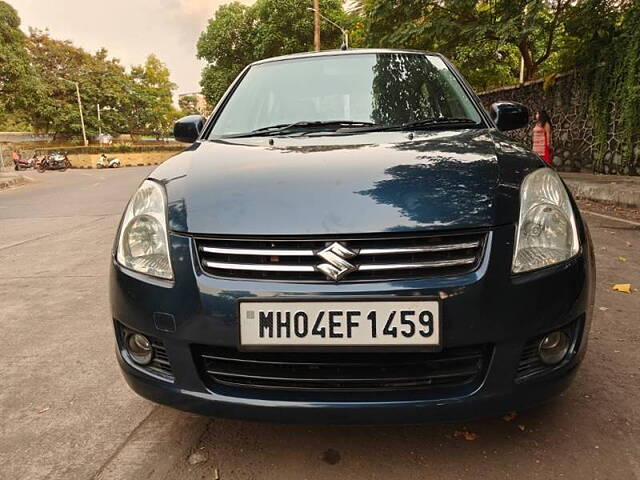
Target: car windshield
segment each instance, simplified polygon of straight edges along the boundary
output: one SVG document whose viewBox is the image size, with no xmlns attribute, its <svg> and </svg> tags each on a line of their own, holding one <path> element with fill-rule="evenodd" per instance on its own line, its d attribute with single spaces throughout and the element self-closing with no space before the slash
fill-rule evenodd
<svg viewBox="0 0 640 480">
<path fill-rule="evenodd" d="M 241 81 L 219 115 L 210 133 L 211 137 L 248 134 L 257 130 L 278 127 L 278 133 L 289 125 L 296 129 L 320 128 L 328 130 L 344 128 L 363 128 L 374 123 L 377 127 L 390 127 L 410 124 L 418 129 L 416 122 L 427 120 L 443 121 L 452 118 L 462 127 L 466 118 L 471 123 L 481 123 L 481 118 L 474 104 L 440 56 L 408 53 L 363 53 L 303 58 L 270 62 L 252 66 Z M 434 125 L 428 122 L 419 126 Z"/>
</svg>

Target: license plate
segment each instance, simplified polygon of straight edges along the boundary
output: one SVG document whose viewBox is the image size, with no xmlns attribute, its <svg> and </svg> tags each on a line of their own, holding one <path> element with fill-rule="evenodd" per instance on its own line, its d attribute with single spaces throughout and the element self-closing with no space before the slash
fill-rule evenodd
<svg viewBox="0 0 640 480">
<path fill-rule="evenodd" d="M 350 346 L 425 346 L 438 347 L 440 343 L 440 310 L 438 300 L 330 300 L 308 301 L 241 301 L 239 310 L 240 318 L 240 338 L 242 346 Z"/>
</svg>

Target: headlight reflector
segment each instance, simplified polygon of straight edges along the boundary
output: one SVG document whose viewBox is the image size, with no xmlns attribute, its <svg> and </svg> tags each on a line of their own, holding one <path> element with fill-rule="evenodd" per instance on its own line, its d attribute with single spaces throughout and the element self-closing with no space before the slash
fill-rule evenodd
<svg viewBox="0 0 640 480">
<path fill-rule="evenodd" d="M 160 184 L 146 179 L 131 200 L 128 205 L 123 218 L 118 245 L 117 260 L 120 264 L 132 270 L 149 275 L 166 279 L 173 279 L 173 274 L 169 254 L 166 221 L 166 201 L 164 191 Z"/>
<path fill-rule="evenodd" d="M 563 184 L 556 172 L 548 168 L 542 168 L 533 172 L 526 177 L 521 188 L 519 224 L 517 229 L 512 272 L 519 273 L 541 268 L 567 260 L 577 254 L 579 250 L 579 244 L 575 219 L 569 197 Z"/>
</svg>

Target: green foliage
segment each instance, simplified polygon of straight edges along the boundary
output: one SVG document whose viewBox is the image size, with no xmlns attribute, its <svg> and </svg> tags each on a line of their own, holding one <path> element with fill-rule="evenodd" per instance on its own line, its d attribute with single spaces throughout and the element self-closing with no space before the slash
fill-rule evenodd
<svg viewBox="0 0 640 480">
<path fill-rule="evenodd" d="M 94 56 L 68 41 L 53 40 L 46 32 L 32 30 L 27 45 L 37 77 L 40 81 L 39 86 L 28 99 L 26 111 L 31 124 L 36 131 L 62 136 L 77 137 L 81 135 L 81 125 L 74 82 L 79 83 L 87 135 L 97 134 L 100 126 L 104 132 L 113 133 L 152 134 L 158 137 L 167 133 L 178 114 L 172 104 L 172 95 L 175 85 L 170 81 L 168 68 L 156 57 L 151 54 L 144 65 L 132 67 L 131 73 L 127 73 L 117 59 L 109 58 L 106 49 L 100 49 Z M 101 126 L 98 122 L 97 106 L 100 105 Z"/>
<path fill-rule="evenodd" d="M 524 58 L 524 79 L 530 80 L 549 63 L 553 63 L 557 54 L 558 40 L 570 4 L 570 0 L 408 0 L 401 2 L 390 0 L 364 0 L 362 4 L 366 39 L 368 46 L 408 48 L 437 51 L 446 55 L 455 62 L 475 87 L 481 89 L 515 83 L 518 78 L 520 57 Z"/>
<path fill-rule="evenodd" d="M 24 35 L 20 29 L 20 19 L 15 9 L 5 2 L 0 0 L 0 124 L 13 126 L 22 124 L 22 119 L 16 118 L 15 113 L 24 107 L 24 99 L 30 95 L 36 83 L 33 78 L 33 73 L 25 46 L 26 40 Z M 15 114 L 10 118 L 8 114 Z"/>
<path fill-rule="evenodd" d="M 615 167 L 616 173 L 640 174 L 640 159 L 636 153 L 640 145 L 640 0 L 633 0 L 622 12 L 609 11 L 598 19 L 600 28 L 592 33 L 575 54 L 579 58 L 591 54 L 588 65 L 593 67 L 585 72 L 585 87 L 590 93 L 589 102 L 594 132 L 594 169 L 602 173 L 607 163 L 605 156 L 612 147 L 620 157 L 620 165 Z M 594 2 L 588 7 L 596 10 L 601 2 Z M 582 29 L 578 28 L 575 34 L 579 35 Z M 606 38 L 609 42 L 603 43 Z"/>
<path fill-rule="evenodd" d="M 177 86 L 170 80 L 170 73 L 165 64 L 152 54 L 147 59 L 144 65 L 132 67 L 131 76 L 132 82 L 130 95 L 128 97 L 128 106 L 130 110 L 128 130 L 132 133 L 152 133 L 158 138 L 168 132 L 180 113 L 172 106 L 172 93 Z"/>
<path fill-rule="evenodd" d="M 170 80 L 168 68 L 156 57 L 151 55 L 143 66 L 133 67 L 129 74 L 118 60 L 109 57 L 105 49 L 99 50 L 93 55 L 67 41 L 53 39 L 46 31 L 32 30 L 27 37 L 19 30 L 20 20 L 15 10 L 5 2 L 0 0 L 0 129 L 31 129 L 39 133 L 48 133 L 57 136 L 79 138 L 82 131 L 74 81 L 79 84 L 87 136 L 97 134 L 100 128 L 108 133 L 152 134 L 158 136 L 168 133 L 179 112 L 172 106 L 172 96 L 175 86 Z M 98 122 L 98 106 L 100 106 L 101 123 Z"/>
<path fill-rule="evenodd" d="M 198 107 L 198 98 L 194 95 L 184 95 L 179 98 L 179 106 L 182 115 L 186 116 L 187 115 L 193 115 L 202 114 Z"/>
<path fill-rule="evenodd" d="M 26 111 L 31 124 L 36 131 L 66 136 L 79 136 L 81 132 L 81 125 L 76 96 L 75 81 L 79 83 L 85 116 L 86 127 L 90 134 L 98 131 L 97 112 L 97 103 L 106 108 L 102 116 L 104 131 L 120 132 L 124 130 L 121 124 L 124 120 L 122 109 L 122 98 L 126 90 L 124 70 L 116 61 L 106 61 L 106 52 L 102 51 L 98 52 L 95 57 L 67 41 L 54 40 L 45 32 L 33 30 L 28 39 L 27 47 L 31 56 L 35 72 L 40 84 L 32 96 L 28 98 Z"/>
<path fill-rule="evenodd" d="M 258 0 L 254 5 L 248 6 L 234 2 L 221 6 L 210 21 L 206 29 L 201 35 L 197 45 L 198 57 L 207 61 L 208 65 L 203 71 L 201 83 L 204 94 L 210 105 L 215 105 L 229 85 L 247 64 L 264 58 L 312 50 L 313 46 L 313 13 L 308 10 L 312 3 L 296 0 Z M 321 5 L 323 15 L 346 28 L 357 22 L 357 17 L 344 13 L 340 0 L 322 0 Z M 321 41 L 325 48 L 339 48 L 342 42 L 341 32 L 335 27 L 323 22 L 321 26 Z"/>
</svg>

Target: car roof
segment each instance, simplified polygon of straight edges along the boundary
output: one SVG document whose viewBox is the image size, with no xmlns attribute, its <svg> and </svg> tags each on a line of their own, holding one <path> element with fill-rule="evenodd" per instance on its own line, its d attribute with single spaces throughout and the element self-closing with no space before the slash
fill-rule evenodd
<svg viewBox="0 0 640 480">
<path fill-rule="evenodd" d="M 405 49 L 391 49 L 373 48 L 369 49 L 365 48 L 359 49 L 335 50 L 325 50 L 318 52 L 304 52 L 291 54 L 264 59 L 251 63 L 251 65 L 256 65 L 280 61 L 287 60 L 305 59 L 312 58 L 318 58 L 330 56 L 338 56 L 364 54 L 400 53 L 405 54 L 429 55 L 441 57 L 443 56 L 438 53 L 425 51 Z"/>
</svg>

